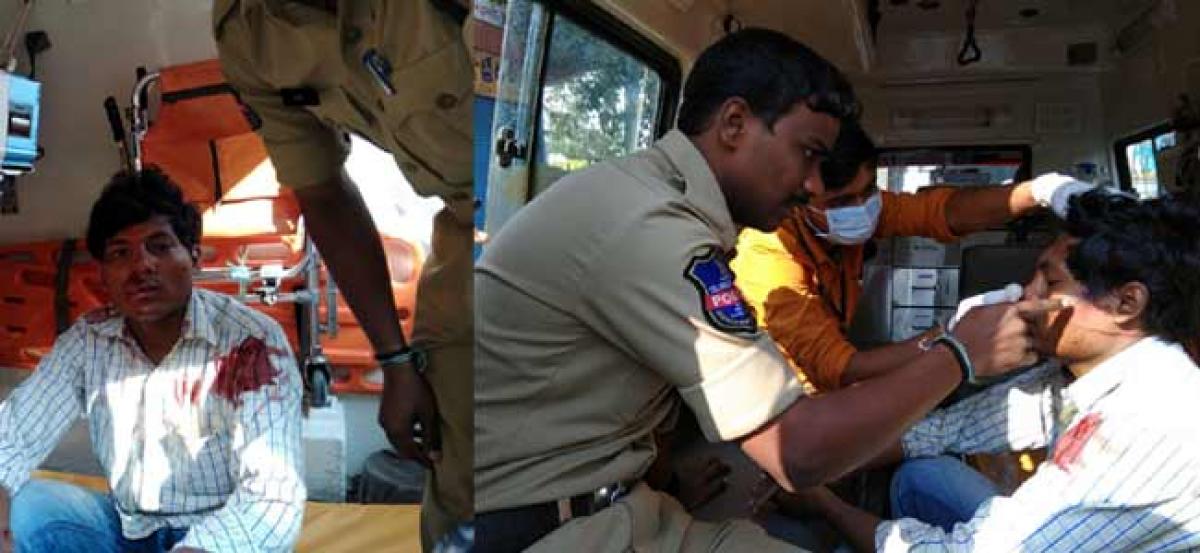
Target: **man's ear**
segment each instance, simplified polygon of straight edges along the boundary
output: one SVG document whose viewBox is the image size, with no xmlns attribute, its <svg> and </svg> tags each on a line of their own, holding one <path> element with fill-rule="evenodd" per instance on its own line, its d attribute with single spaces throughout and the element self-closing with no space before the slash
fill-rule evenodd
<svg viewBox="0 0 1200 553">
<path fill-rule="evenodd" d="M 722 104 L 716 115 L 714 122 L 718 144 L 723 148 L 729 150 L 735 150 L 745 138 L 749 122 L 752 115 L 748 105 L 744 99 L 735 96 L 726 99 Z"/>
<path fill-rule="evenodd" d="M 1148 307 L 1150 293 L 1148 289 L 1143 283 L 1136 281 L 1124 283 L 1110 294 L 1115 302 L 1114 308 L 1111 312 L 1120 326 L 1127 326 L 1140 320 Z"/>
<path fill-rule="evenodd" d="M 193 268 L 198 269 L 199 267 L 199 263 L 201 250 L 199 244 L 194 244 L 189 250 L 189 254 L 192 260 Z"/>
</svg>

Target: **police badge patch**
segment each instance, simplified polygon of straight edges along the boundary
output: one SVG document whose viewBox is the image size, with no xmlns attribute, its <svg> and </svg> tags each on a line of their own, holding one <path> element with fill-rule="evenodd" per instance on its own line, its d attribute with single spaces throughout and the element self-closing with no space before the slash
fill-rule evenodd
<svg viewBox="0 0 1200 553">
<path fill-rule="evenodd" d="M 757 331 L 757 323 L 752 313 L 746 304 L 740 291 L 734 283 L 734 277 L 725 260 L 718 256 L 715 249 L 710 248 L 705 254 L 692 258 L 683 274 L 699 291 L 705 316 L 709 323 L 716 328 L 729 333 L 753 333 Z"/>
</svg>

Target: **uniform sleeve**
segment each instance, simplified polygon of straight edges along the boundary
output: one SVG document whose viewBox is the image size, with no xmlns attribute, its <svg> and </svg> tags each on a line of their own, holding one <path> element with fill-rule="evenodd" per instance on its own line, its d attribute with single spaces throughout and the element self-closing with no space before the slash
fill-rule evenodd
<svg viewBox="0 0 1200 553">
<path fill-rule="evenodd" d="M 615 345 L 677 387 L 710 441 L 723 441 L 741 438 L 774 418 L 804 394 L 798 380 L 771 339 L 758 328 L 733 281 L 732 274 L 709 229 L 683 214 L 669 213 L 652 216 L 611 234 L 589 265 L 591 277 L 581 280 L 582 317 Z"/>
<path fill-rule="evenodd" d="M 27 483 L 31 472 L 45 460 L 75 419 L 83 412 L 82 373 L 85 365 L 86 345 L 86 328 L 82 322 L 76 324 L 58 338 L 49 354 L 40 361 L 32 375 L 19 385 L 0 405 L 0 482 L 11 497 Z"/>
<path fill-rule="evenodd" d="M 224 506 L 192 527 L 179 545 L 197 548 L 213 553 L 257 551 L 269 552 L 290 551 L 299 535 L 306 495 L 302 474 L 301 416 L 302 382 L 291 351 L 281 329 L 272 322 L 266 345 L 270 363 L 279 371 L 274 382 L 240 396 L 242 404 L 236 410 L 238 422 L 233 434 L 231 465 L 237 476 L 238 485 Z"/>
<path fill-rule="evenodd" d="M 944 453 L 967 454 L 1028 450 L 1046 446 L 1051 439 L 1059 407 L 1059 395 L 1062 384 L 1062 370 L 1057 363 L 1048 362 L 1015 377 L 986 389 L 946 408 L 934 411 L 902 436 L 902 444 L 906 457 L 934 456 Z"/>
<path fill-rule="evenodd" d="M 882 208 L 876 238 L 884 238 L 898 236 L 920 236 L 934 239 L 943 242 L 951 242 L 959 238 L 950 228 L 946 215 L 946 204 L 957 189 L 947 187 L 934 187 L 923 189 L 916 193 L 898 193 L 882 192 Z"/>
<path fill-rule="evenodd" d="M 732 266 L 747 301 L 757 314 L 760 325 L 784 350 L 808 381 L 821 390 L 831 390 L 841 387 L 841 377 L 856 349 L 843 334 L 838 316 L 831 311 L 819 294 L 809 286 L 808 269 L 798 261 L 786 246 L 784 240 L 797 240 L 782 229 L 770 234 L 748 229 L 742 232 Z"/>
<path fill-rule="evenodd" d="M 223 72 L 230 85 L 236 89 L 240 98 L 261 120 L 261 126 L 257 131 L 264 143 L 280 182 L 290 187 L 299 188 L 317 185 L 331 180 L 339 173 L 348 154 L 348 144 L 342 134 L 328 126 L 302 106 L 284 106 L 279 90 L 268 83 L 261 76 L 262 68 L 256 66 L 254 47 L 256 30 L 236 14 L 227 14 L 217 28 L 216 37 L 218 50 Z"/>
</svg>

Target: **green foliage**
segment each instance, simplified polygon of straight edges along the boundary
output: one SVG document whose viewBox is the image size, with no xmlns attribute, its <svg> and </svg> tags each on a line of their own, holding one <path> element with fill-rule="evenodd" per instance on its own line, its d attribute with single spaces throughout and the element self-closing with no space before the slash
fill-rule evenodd
<svg viewBox="0 0 1200 553">
<path fill-rule="evenodd" d="M 547 60 L 542 122 L 547 154 L 551 164 L 570 170 L 602 160 L 621 156 L 647 146 L 652 140 L 660 83 L 659 77 L 639 61 L 559 16 L 555 21 Z"/>
</svg>

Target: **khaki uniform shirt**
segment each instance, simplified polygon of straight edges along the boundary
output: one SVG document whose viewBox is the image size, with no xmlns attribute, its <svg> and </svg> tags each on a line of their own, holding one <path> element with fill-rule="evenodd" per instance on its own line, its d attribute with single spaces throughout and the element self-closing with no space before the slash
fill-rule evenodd
<svg viewBox="0 0 1200 553">
<path fill-rule="evenodd" d="M 462 28 L 426 0 L 339 2 L 337 15 L 302 2 L 281 0 L 215 0 L 214 31 L 223 70 L 241 98 L 262 120 L 260 132 L 281 182 L 296 188 L 329 182 L 341 169 L 348 150 L 344 131 L 356 132 L 394 155 L 401 170 L 418 193 L 453 200 L 469 199 L 472 193 L 472 65 L 462 37 Z M 316 105 L 285 105 L 282 92 L 286 89 L 310 89 L 316 97 L 298 103 Z M 373 50 L 391 69 L 379 78 L 367 68 L 363 58 Z"/>
<path fill-rule="evenodd" d="M 733 440 L 749 434 L 782 412 L 804 393 L 776 345 L 759 329 L 735 286 L 725 258 L 736 243 L 737 231 L 717 183 L 705 160 L 687 137 L 676 130 L 648 150 L 569 175 L 522 210 L 490 242 L 475 269 L 476 314 L 475 407 L 476 433 L 475 479 L 477 512 L 549 501 L 597 489 L 609 483 L 641 477 L 655 456 L 653 432 L 674 413 L 680 397 L 694 412 L 708 440 Z"/>
</svg>

